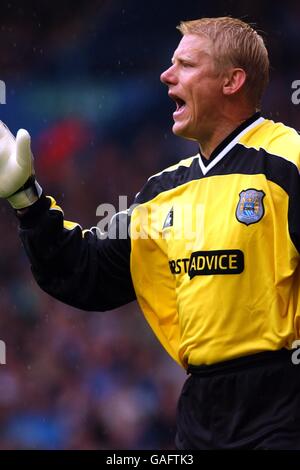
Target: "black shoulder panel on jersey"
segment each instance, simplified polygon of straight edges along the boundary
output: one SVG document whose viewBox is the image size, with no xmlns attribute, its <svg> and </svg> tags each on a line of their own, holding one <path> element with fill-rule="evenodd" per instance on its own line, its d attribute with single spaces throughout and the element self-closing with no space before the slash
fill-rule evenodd
<svg viewBox="0 0 300 470">
<path fill-rule="evenodd" d="M 171 189 L 188 182 L 200 178 L 200 170 L 198 158 L 196 155 L 190 166 L 179 165 L 176 169 L 170 171 L 166 170 L 158 174 L 153 176 L 149 179 L 141 190 L 136 197 L 134 202 L 137 204 L 141 204 L 147 202 L 156 197 L 160 193 Z"/>
<path fill-rule="evenodd" d="M 258 150 L 254 148 L 245 148 L 242 144 L 237 144 L 226 156 L 222 161 L 210 170 L 210 172 L 204 177 L 210 177 L 215 175 L 244 174 L 264 174 L 268 180 L 272 181 L 277 184 L 289 194 L 290 192 L 291 178 L 299 178 L 299 172 L 295 164 L 291 161 L 279 156 L 270 154 L 262 148 Z"/>
<path fill-rule="evenodd" d="M 291 161 L 279 156 L 270 154 L 264 149 L 247 148 L 240 144 L 236 144 L 226 156 L 219 162 L 205 175 L 202 174 L 197 157 L 196 156 L 189 167 L 179 165 L 178 167 L 170 171 L 165 171 L 149 179 L 134 201 L 139 204 L 147 202 L 154 198 L 161 192 L 166 191 L 193 180 L 207 178 L 218 175 L 243 174 L 264 174 L 267 180 L 272 181 L 283 189 L 289 196 L 289 204 L 288 219 L 290 235 L 293 242 L 300 253 L 300 219 L 299 215 L 300 193 L 300 179 L 298 170 L 295 164 Z"/>
</svg>

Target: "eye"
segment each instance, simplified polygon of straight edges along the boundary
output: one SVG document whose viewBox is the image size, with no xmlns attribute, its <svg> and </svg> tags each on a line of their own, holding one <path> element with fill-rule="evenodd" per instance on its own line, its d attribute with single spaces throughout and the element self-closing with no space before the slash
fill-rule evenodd
<svg viewBox="0 0 300 470">
<path fill-rule="evenodd" d="M 182 61 L 181 64 L 183 68 L 189 68 L 193 66 L 193 64 L 189 62 L 185 61 Z"/>
</svg>

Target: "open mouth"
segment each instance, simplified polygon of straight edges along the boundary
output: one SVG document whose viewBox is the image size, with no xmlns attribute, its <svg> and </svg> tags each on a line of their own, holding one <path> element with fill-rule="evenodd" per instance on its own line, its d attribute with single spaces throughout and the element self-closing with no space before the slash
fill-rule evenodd
<svg viewBox="0 0 300 470">
<path fill-rule="evenodd" d="M 173 93 L 169 93 L 169 97 L 174 101 L 175 101 L 176 107 L 175 112 L 174 110 L 173 116 L 175 115 L 176 116 L 180 114 L 184 110 L 186 103 L 183 99 Z"/>
<path fill-rule="evenodd" d="M 175 99 L 176 107 L 176 112 L 181 111 L 184 107 L 186 103 L 185 102 L 185 101 L 180 98 L 176 97 Z"/>
<path fill-rule="evenodd" d="M 174 101 L 176 105 L 176 109 L 174 113 L 179 113 L 183 110 L 186 105 L 186 102 L 181 98 L 175 94 L 171 92 L 169 92 L 169 97 Z"/>
</svg>

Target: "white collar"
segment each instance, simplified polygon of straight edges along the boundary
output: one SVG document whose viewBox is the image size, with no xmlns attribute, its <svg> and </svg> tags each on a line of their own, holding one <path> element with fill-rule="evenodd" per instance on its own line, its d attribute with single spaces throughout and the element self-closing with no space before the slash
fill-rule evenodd
<svg viewBox="0 0 300 470">
<path fill-rule="evenodd" d="M 244 129 L 227 145 L 220 152 L 207 166 L 205 166 L 200 155 L 201 154 L 198 154 L 199 158 L 198 159 L 201 170 L 204 176 L 205 175 L 221 160 L 221 159 L 225 157 L 228 152 L 232 149 L 244 134 L 245 134 L 251 129 L 259 124 L 265 120 L 263 117 L 260 117 L 257 119 Z"/>
</svg>

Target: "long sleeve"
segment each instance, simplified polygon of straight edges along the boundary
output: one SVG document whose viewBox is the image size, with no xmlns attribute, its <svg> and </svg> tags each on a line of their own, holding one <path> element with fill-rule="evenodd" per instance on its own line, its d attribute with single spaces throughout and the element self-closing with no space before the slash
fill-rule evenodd
<svg viewBox="0 0 300 470">
<path fill-rule="evenodd" d="M 130 272 L 130 255 L 131 245 L 129 237 L 122 238 L 114 236 L 122 224 L 129 225 L 129 215 L 122 213 L 115 217 L 109 229 L 109 235 L 104 239 L 98 238 L 96 229 L 84 230 L 76 223 L 65 221 L 63 211 L 58 207 L 53 199 L 43 195 L 40 200 L 31 207 L 18 215 L 20 222 L 20 236 L 30 261 L 33 274 L 40 287 L 52 296 L 68 304 L 81 309 L 103 311 L 112 309 L 136 299 Z"/>
</svg>

